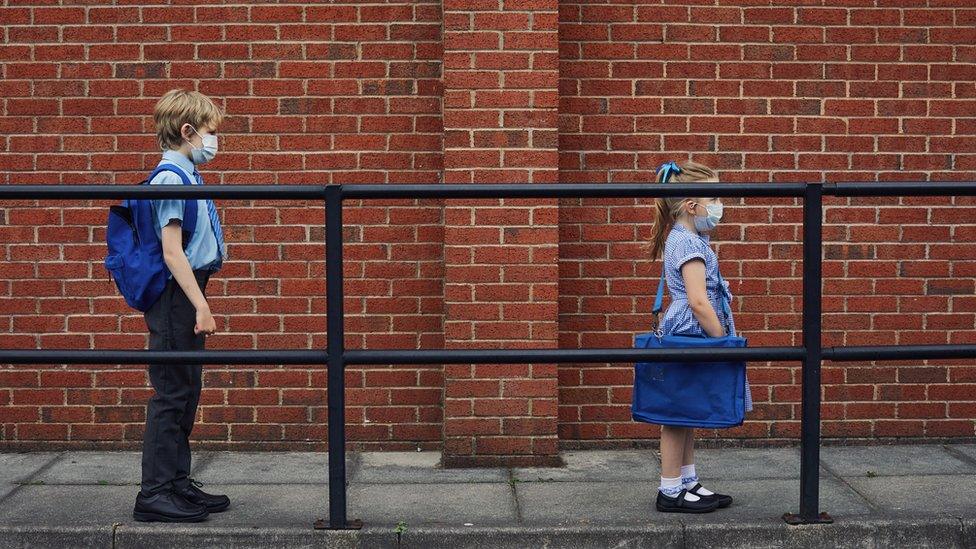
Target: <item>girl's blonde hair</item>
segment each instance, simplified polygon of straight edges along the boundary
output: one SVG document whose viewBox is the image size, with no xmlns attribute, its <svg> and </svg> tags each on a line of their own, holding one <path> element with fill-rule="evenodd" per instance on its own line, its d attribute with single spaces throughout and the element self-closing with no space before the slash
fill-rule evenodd
<svg viewBox="0 0 976 549">
<path fill-rule="evenodd" d="M 647 246 L 651 248 L 651 259 L 657 259 L 662 255 L 665 242 L 669 229 L 673 226 L 676 218 L 680 215 L 682 206 L 689 197 L 659 197 L 655 198 L 654 225 L 651 242 Z M 716 174 L 710 167 L 690 161 L 678 164 L 680 172 L 671 171 L 667 182 L 674 182 L 685 183 L 702 181 L 715 178 Z M 659 170 L 657 177 L 657 183 L 664 183 L 663 179 L 669 170 Z"/>
<path fill-rule="evenodd" d="M 155 106 L 154 113 L 154 119 L 157 137 L 159 145 L 163 150 L 179 148 L 183 142 L 181 131 L 183 125 L 189 123 L 199 131 L 203 127 L 209 126 L 218 127 L 223 119 L 219 108 L 211 99 L 199 92 L 179 89 L 173 89 L 162 96 Z"/>
</svg>

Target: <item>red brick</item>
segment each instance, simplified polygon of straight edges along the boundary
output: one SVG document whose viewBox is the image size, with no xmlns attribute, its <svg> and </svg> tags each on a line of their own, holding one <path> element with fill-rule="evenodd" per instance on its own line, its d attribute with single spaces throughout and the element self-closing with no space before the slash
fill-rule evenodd
<svg viewBox="0 0 976 549">
<path fill-rule="evenodd" d="M 45 423 L 89 423 L 93 421 L 93 408 L 86 406 L 65 406 L 63 407 L 47 407 L 41 408 L 41 420 Z"/>
<path fill-rule="evenodd" d="M 258 405 L 263 404 L 270 405 L 279 403 L 279 394 L 277 390 L 269 388 L 270 389 L 231 389 L 227 390 L 227 403 L 234 405 Z"/>
<path fill-rule="evenodd" d="M 70 427 L 70 436 L 72 440 L 90 440 L 94 441 L 115 440 L 121 440 L 124 436 L 124 426 L 121 424 L 72 424 Z"/>
<path fill-rule="evenodd" d="M 0 411 L 0 422 L 9 424 L 18 423 L 38 423 L 41 419 L 40 407 L 32 406 L 13 406 L 5 405 Z"/>
<path fill-rule="evenodd" d="M 17 437 L 22 440 L 62 441 L 68 439 L 68 424 L 45 424 L 39 423 L 37 424 L 21 424 L 17 426 Z"/>
<path fill-rule="evenodd" d="M 94 423 L 144 423 L 146 410 L 145 406 L 96 406 L 94 409 Z"/>
<path fill-rule="evenodd" d="M 23 387 L 39 387 L 38 377 L 38 373 L 33 371 L 19 370 L 14 370 L 10 371 L 0 371 L 0 388 Z"/>
</svg>

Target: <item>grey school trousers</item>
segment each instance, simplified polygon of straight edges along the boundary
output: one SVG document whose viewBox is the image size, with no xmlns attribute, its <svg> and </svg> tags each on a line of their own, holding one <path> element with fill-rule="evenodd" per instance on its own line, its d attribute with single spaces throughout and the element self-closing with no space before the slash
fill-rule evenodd
<svg viewBox="0 0 976 549">
<path fill-rule="evenodd" d="M 182 491 L 188 487 L 191 459 L 189 440 L 193 427 L 202 386 L 202 364 L 154 364 L 149 366 L 149 377 L 155 392 L 148 403 L 143 444 L 141 492 L 146 496 L 169 490 Z M 205 346 L 205 335 L 193 333 L 197 317 L 195 309 L 175 279 L 170 278 L 160 299 L 144 315 L 150 333 L 149 350 L 203 350 Z M 208 270 L 195 270 L 194 274 L 201 291 L 205 291 L 210 274 Z"/>
</svg>

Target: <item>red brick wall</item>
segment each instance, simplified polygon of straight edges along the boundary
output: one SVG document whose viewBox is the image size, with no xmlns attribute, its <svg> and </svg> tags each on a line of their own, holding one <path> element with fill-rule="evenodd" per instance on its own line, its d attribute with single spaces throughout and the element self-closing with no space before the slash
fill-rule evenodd
<svg viewBox="0 0 976 549">
<path fill-rule="evenodd" d="M 444 0 L 444 122 L 445 128 L 444 181 L 448 183 L 542 183 L 558 181 L 557 125 L 558 79 L 558 0 L 538 0 L 527 2 L 482 2 L 466 0 Z M 556 200 L 484 200 L 446 200 L 444 211 L 445 316 L 444 331 L 447 348 L 557 348 L 558 244 L 558 209 Z M 511 464 L 532 465 L 557 463 L 557 369 L 555 364 L 448 364 L 444 370 L 444 463 L 450 467 L 492 463 L 502 456 Z"/>
<path fill-rule="evenodd" d="M 717 168 L 726 181 L 972 180 L 976 174 L 976 45 L 976 6 L 966 0 L 905 1 L 753 2 L 715 1 L 616 2 L 566 1 L 560 2 L 560 175 L 563 181 L 647 182 L 662 160 L 691 158 Z M 825 198 L 824 346 L 976 342 L 974 280 L 976 200 L 969 198 Z M 660 266 L 647 260 L 636 244 L 650 239 L 651 201 L 641 200 L 564 202 L 560 212 L 560 346 L 628 346 L 634 332 L 646 329 Z M 971 361 L 824 363 L 823 435 L 827 437 L 974 436 L 976 369 Z M 801 345 L 801 209 L 792 200 L 750 199 L 733 202 L 713 239 L 724 275 L 731 283 L 737 324 L 753 345 Z M 629 421 L 630 366 L 601 367 L 567 365 L 560 368 L 560 437 L 590 441 L 654 435 L 656 429 Z M 712 436 L 794 438 L 799 434 L 800 369 L 796 363 L 752 364 L 750 373 L 757 409 L 742 427 L 708 434 Z"/>
<path fill-rule="evenodd" d="M 0 50 L 0 180 L 4 183 L 137 183 L 158 160 L 151 119 L 155 98 L 173 87 L 196 88 L 215 97 L 227 111 L 218 158 L 202 172 L 210 183 L 430 183 L 440 181 L 443 156 L 440 1 L 348 2 L 240 6 L 191 5 L 89 6 L 84 1 L 62 7 L 27 6 L 0 8 L 5 29 Z M 0 206 L 0 326 L 5 348 L 146 348 L 145 323 L 122 303 L 102 266 L 107 203 L 5 203 Z M 324 207 L 311 202 L 224 201 L 221 205 L 231 260 L 207 290 L 222 333 L 208 340 L 209 349 L 325 348 Z M 443 224 L 438 204 L 401 200 L 346 205 L 346 342 L 348 347 L 443 347 Z M 1 439 L 6 443 L 43 440 L 131 444 L 140 439 L 148 389 L 143 367 L 57 366 L 0 368 Z M 228 366 L 207 368 L 196 439 L 264 447 L 313 445 L 325 440 L 325 368 Z M 348 437 L 387 448 L 440 447 L 443 379 L 440 367 L 354 367 L 347 373 Z"/>
<path fill-rule="evenodd" d="M 136 183 L 158 158 L 150 125 L 154 99 L 173 86 L 196 88 L 217 98 L 227 111 L 220 156 L 204 173 L 211 183 L 598 182 L 648 181 L 661 160 L 693 158 L 716 167 L 728 181 L 972 179 L 976 170 L 975 10 L 967 0 L 917 2 L 855 0 L 797 7 L 795 2 L 712 1 L 434 1 L 298 3 L 216 6 L 205 3 L 100 7 L 81 2 L 0 6 L 0 183 Z M 348 348 L 628 347 L 635 331 L 645 330 L 658 268 L 638 248 L 650 236 L 650 200 L 349 201 L 346 210 L 346 331 Z M 442 448 L 459 464 L 529 454 L 541 463 L 553 455 L 557 439 L 570 446 L 653 438 L 654 429 L 629 421 L 630 365 L 513 365 L 349 368 L 348 431 L 353 447 Z M 976 199 L 895 198 L 825 199 L 824 345 L 974 342 L 976 317 Z M 107 202 L 7 202 L 0 205 L 0 334 L 5 348 L 143 348 L 144 321 L 127 309 L 101 267 Z M 232 260 L 208 290 L 223 333 L 209 340 L 209 348 L 325 348 L 323 208 L 307 202 L 225 201 L 221 204 Z M 0 446 L 137 446 L 148 393 L 143 368 L 125 366 L 0 366 Z M 973 437 L 976 369 L 970 360 L 824 364 L 825 437 Z M 734 200 L 714 240 L 734 293 L 737 324 L 755 346 L 800 344 L 800 208 L 790 200 Z M 210 366 L 196 438 L 211 445 L 269 448 L 319 447 L 325 438 L 325 372 L 322 368 Z M 707 433 L 712 437 L 786 439 L 798 436 L 800 371 L 795 363 L 751 364 L 757 411 L 740 429 Z"/>
</svg>

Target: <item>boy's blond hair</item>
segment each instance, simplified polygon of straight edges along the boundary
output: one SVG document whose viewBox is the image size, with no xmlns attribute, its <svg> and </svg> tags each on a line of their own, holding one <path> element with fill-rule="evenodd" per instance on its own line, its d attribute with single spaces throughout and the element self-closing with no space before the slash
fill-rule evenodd
<svg viewBox="0 0 976 549">
<path fill-rule="evenodd" d="M 211 99 L 199 92 L 174 89 L 163 95 L 157 103 L 154 110 L 154 120 L 158 142 L 162 150 L 179 148 L 183 143 L 181 127 L 188 123 L 198 130 L 205 127 L 211 126 L 215 128 L 220 125 L 223 116 L 218 107 Z"/>
</svg>

